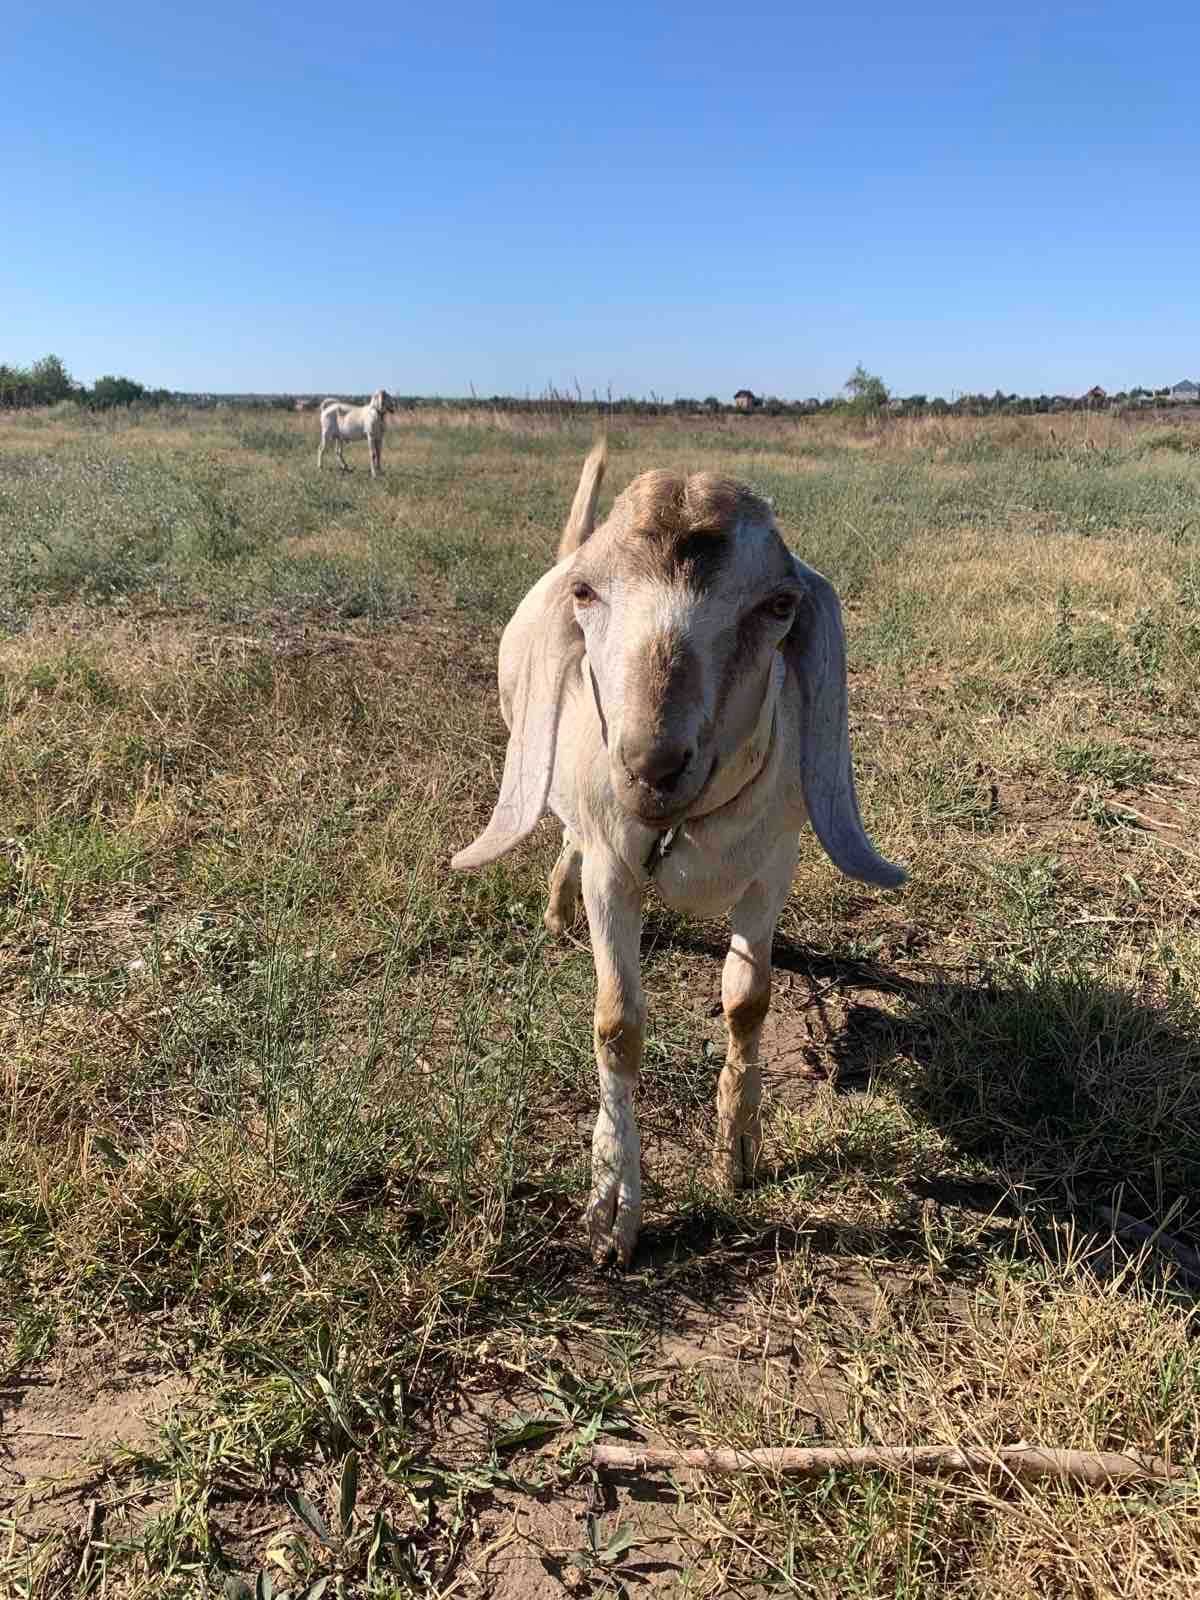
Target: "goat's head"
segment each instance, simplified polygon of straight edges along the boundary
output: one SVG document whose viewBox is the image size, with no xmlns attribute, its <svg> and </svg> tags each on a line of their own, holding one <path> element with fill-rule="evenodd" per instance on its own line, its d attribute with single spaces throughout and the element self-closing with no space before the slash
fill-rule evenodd
<svg viewBox="0 0 1200 1600">
<path fill-rule="evenodd" d="M 875 853 L 861 825 L 850 762 L 844 641 L 838 597 L 826 579 L 790 555 L 768 504 L 742 485 L 708 474 L 644 473 L 619 496 L 605 524 L 592 532 L 605 451 L 601 445 L 588 457 L 554 567 L 523 604 L 521 656 L 512 690 L 509 743 L 499 801 L 487 831 L 452 863 L 464 869 L 495 860 L 531 831 L 544 812 L 553 776 L 560 709 L 571 673 L 582 666 L 585 690 L 593 694 L 608 755 L 612 791 L 621 808 L 650 827 L 667 829 L 687 816 L 722 764 L 753 737 L 779 650 L 799 682 L 801 784 L 813 828 L 835 864 L 853 877 L 891 887 L 905 876 Z"/>
<path fill-rule="evenodd" d="M 385 414 L 394 410 L 394 406 L 390 396 L 386 390 L 380 389 L 371 396 L 370 405 L 381 413 Z"/>
<path fill-rule="evenodd" d="M 683 478 L 659 471 L 644 473 L 620 496 L 603 528 L 579 543 L 568 573 L 569 604 L 584 644 L 585 668 L 604 729 L 614 795 L 623 809 L 650 825 L 666 827 L 683 818 L 722 764 L 753 735 L 774 658 L 806 596 L 791 557 L 775 529 L 769 507 L 742 486 L 706 473 Z"/>
</svg>

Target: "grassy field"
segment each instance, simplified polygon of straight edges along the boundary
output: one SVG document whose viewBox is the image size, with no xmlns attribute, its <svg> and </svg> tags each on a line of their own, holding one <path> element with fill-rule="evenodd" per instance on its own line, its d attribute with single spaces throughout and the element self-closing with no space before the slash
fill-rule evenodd
<svg viewBox="0 0 1200 1600">
<path fill-rule="evenodd" d="M 421 414 L 389 427 L 382 480 L 315 469 L 316 420 L 217 413 L 91 421 L 70 414 L 0 419 L 0 1009 L 5 1100 L 0 1146 L 0 1594 L 21 1597 L 263 1595 L 353 1596 L 764 1595 L 899 1597 L 1195 1596 L 1200 1584 L 1200 1392 L 1195 1294 L 1158 1246 L 1126 1249 L 1101 1207 L 1200 1242 L 1200 428 L 1114 422 L 898 423 L 876 434 L 748 419 L 620 425 L 603 502 L 648 465 L 726 470 L 771 496 L 794 549 L 838 584 L 848 615 L 853 723 L 863 811 L 882 852 L 912 869 L 905 890 L 880 895 L 842 879 L 807 839 L 776 949 L 776 994 L 765 1042 L 766 1176 L 733 1203 L 709 1189 L 723 929 L 649 909 L 643 962 L 650 1016 L 641 1104 L 647 1206 L 643 1243 L 628 1275 L 593 1269 L 580 1230 L 594 1098 L 587 940 L 549 941 L 540 923 L 554 830 L 482 876 L 453 878 L 446 863 L 490 814 L 504 744 L 493 683 L 496 642 L 511 607 L 547 564 L 589 438 L 569 422 Z M 1155 1450 L 1193 1473 L 1169 1488 L 1117 1492 L 862 1473 L 813 1481 L 595 1478 L 585 1462 L 593 1438 L 678 1444 L 1015 1443 Z"/>
</svg>

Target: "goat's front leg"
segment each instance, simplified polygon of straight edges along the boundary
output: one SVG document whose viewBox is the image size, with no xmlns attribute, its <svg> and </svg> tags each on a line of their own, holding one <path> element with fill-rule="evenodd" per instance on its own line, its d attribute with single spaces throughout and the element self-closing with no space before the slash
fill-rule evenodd
<svg viewBox="0 0 1200 1600">
<path fill-rule="evenodd" d="M 640 1145 L 633 1100 L 640 1072 L 645 1014 L 640 978 L 641 891 L 624 866 L 609 854 L 589 849 L 582 862 L 582 891 L 589 924 L 597 984 L 593 1043 L 599 1076 L 600 1103 L 592 1143 L 592 1189 L 585 1214 L 593 1258 L 600 1264 L 614 1256 L 623 1267 L 630 1262 L 641 1221 Z"/>
<path fill-rule="evenodd" d="M 722 976 L 722 1004 L 728 1031 L 727 1057 L 718 1082 L 717 1131 L 714 1155 L 714 1178 L 718 1186 L 735 1191 L 753 1177 L 761 1150 L 759 1040 L 770 1003 L 772 942 L 777 919 L 788 894 L 796 853 L 794 847 L 767 883 L 752 883 L 731 913 L 732 937 Z"/>
<path fill-rule="evenodd" d="M 378 476 L 380 468 L 380 451 L 378 442 L 372 438 L 369 442 L 370 464 L 370 468 L 372 479 Z"/>
<path fill-rule="evenodd" d="M 336 452 L 338 461 L 341 468 L 345 473 L 349 471 L 344 455 L 343 442 L 339 435 L 336 441 Z"/>
<path fill-rule="evenodd" d="M 568 829 L 564 828 L 562 849 L 550 876 L 548 901 L 543 921 L 546 927 L 552 934 L 561 934 L 567 931 L 574 922 L 579 910 L 581 894 L 582 850 Z"/>
</svg>

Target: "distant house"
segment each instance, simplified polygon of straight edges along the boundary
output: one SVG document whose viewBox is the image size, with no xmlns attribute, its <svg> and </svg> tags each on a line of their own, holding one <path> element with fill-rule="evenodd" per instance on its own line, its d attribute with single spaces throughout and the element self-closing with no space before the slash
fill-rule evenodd
<svg viewBox="0 0 1200 1600">
<path fill-rule="evenodd" d="M 1103 406 L 1107 403 L 1107 393 L 1101 386 L 1096 385 L 1087 391 L 1083 398 L 1084 404 L 1093 408 Z"/>
<path fill-rule="evenodd" d="M 759 398 L 751 390 L 743 388 L 738 390 L 734 396 L 734 405 L 739 410 L 748 412 L 754 410 L 760 403 Z"/>
<path fill-rule="evenodd" d="M 1184 380 L 1172 386 L 1168 393 L 1167 398 L 1170 403 L 1179 404 L 1200 404 L 1200 384 L 1189 380 Z"/>
</svg>

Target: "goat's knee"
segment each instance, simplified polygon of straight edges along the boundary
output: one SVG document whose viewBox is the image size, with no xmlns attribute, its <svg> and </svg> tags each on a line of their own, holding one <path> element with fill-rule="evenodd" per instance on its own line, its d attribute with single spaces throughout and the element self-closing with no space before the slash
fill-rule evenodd
<svg viewBox="0 0 1200 1600">
<path fill-rule="evenodd" d="M 769 980 L 751 991 L 739 993 L 733 1000 L 723 1000 L 724 1015 L 728 1031 L 730 1050 L 744 1055 L 756 1051 L 763 1024 L 770 1008 L 771 989 Z"/>
<path fill-rule="evenodd" d="M 762 1026 L 770 1007 L 771 987 L 770 947 L 735 938 L 726 957 L 722 973 L 722 1006 L 729 1036 L 729 1053 L 744 1056 L 755 1056 Z"/>
<path fill-rule="evenodd" d="M 645 1004 L 615 992 L 602 989 L 598 994 L 594 1017 L 594 1044 L 597 1061 L 602 1070 L 609 1070 L 630 1079 L 635 1086 L 639 1077 L 644 1035 Z"/>
</svg>

